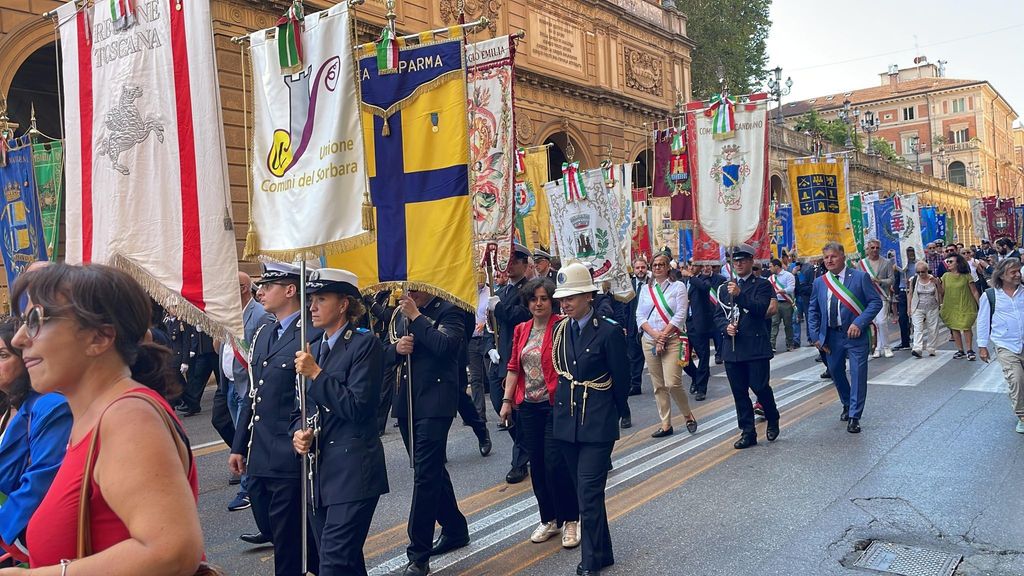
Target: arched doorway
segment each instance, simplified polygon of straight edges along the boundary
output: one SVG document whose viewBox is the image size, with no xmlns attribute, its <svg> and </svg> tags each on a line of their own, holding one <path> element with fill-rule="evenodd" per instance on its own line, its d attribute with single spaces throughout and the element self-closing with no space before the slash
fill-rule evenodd
<svg viewBox="0 0 1024 576">
<path fill-rule="evenodd" d="M 958 160 L 950 163 L 947 169 L 947 178 L 950 183 L 957 184 L 963 186 L 967 186 L 966 167 L 963 162 Z"/>
<path fill-rule="evenodd" d="M 551 135 L 544 140 L 544 144 L 551 144 L 549 151 L 549 180 L 554 180 L 562 177 L 562 164 L 566 162 L 579 161 L 581 170 L 593 167 L 586 165 L 584 155 L 581 144 L 575 139 L 563 132 L 558 132 Z"/>
<path fill-rule="evenodd" d="M 778 175 L 772 175 L 770 179 L 770 188 L 772 201 L 778 204 L 785 203 L 789 203 L 789 197 L 784 185 L 782 178 Z"/>
<path fill-rule="evenodd" d="M 652 168 L 653 170 L 653 153 L 649 150 L 642 150 L 636 157 L 634 162 L 632 175 L 633 187 L 638 189 L 647 188 L 652 185 L 653 177 Z"/>
<path fill-rule="evenodd" d="M 11 121 L 17 123 L 22 130 L 29 128 L 34 105 L 38 130 L 47 136 L 57 139 L 63 138 L 63 129 L 60 118 L 60 111 L 62 104 L 59 94 L 57 72 L 58 51 L 53 42 L 36 50 L 20 65 L 12 80 L 7 97 L 8 115 Z"/>
</svg>

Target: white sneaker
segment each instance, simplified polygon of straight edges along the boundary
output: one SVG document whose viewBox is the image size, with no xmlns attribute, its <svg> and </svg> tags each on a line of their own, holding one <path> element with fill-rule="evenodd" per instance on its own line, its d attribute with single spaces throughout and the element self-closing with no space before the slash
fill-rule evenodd
<svg viewBox="0 0 1024 576">
<path fill-rule="evenodd" d="M 547 523 L 541 523 L 533 532 L 530 538 L 531 541 L 535 543 L 541 543 L 546 541 L 560 532 L 556 522 L 552 521 Z"/>
<path fill-rule="evenodd" d="M 886 347 L 884 349 L 884 356 L 887 358 L 891 358 L 893 357 L 893 353 L 891 349 L 892 348 Z"/>
<path fill-rule="evenodd" d="M 1024 434 L 1024 421 L 1018 420 L 1015 430 L 1017 433 Z M 564 536 L 563 538 L 563 543 L 564 541 Z"/>
<path fill-rule="evenodd" d="M 580 545 L 579 522 L 565 522 L 562 529 L 562 548 L 574 548 Z"/>
<path fill-rule="evenodd" d="M 876 351 L 872 353 L 871 357 L 875 359 L 876 359 L 881 357 L 881 353 L 877 351 Z"/>
</svg>

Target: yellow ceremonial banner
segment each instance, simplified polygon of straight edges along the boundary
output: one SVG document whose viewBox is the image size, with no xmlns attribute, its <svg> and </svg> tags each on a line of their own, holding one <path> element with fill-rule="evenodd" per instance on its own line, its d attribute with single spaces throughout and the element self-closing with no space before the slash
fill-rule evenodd
<svg viewBox="0 0 1024 576">
<path fill-rule="evenodd" d="M 551 225 L 549 208 L 544 186 L 548 179 L 548 150 L 546 146 L 527 151 L 525 158 L 526 173 L 525 182 L 525 190 L 517 190 L 516 206 L 517 212 L 517 230 L 520 242 L 531 251 L 541 247 L 549 252 L 553 251 L 551 240 Z"/>
<path fill-rule="evenodd" d="M 788 167 L 788 173 L 792 198 L 795 244 L 801 255 L 817 254 L 827 242 L 836 241 L 842 244 L 849 255 L 857 251 L 849 215 L 846 160 L 842 158 L 830 158 L 817 162 L 807 162 L 799 160 L 790 160 Z"/>
</svg>

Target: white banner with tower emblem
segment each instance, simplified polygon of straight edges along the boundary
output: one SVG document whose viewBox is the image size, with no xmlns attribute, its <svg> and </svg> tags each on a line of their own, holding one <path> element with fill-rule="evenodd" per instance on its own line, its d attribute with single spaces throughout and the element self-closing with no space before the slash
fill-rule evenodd
<svg viewBox="0 0 1024 576">
<path fill-rule="evenodd" d="M 66 169 L 66 260 L 73 264 L 91 262 L 113 264 L 137 279 L 157 302 L 174 310 L 177 316 L 218 336 L 225 330 L 238 337 L 243 335 L 237 283 L 237 255 L 231 218 L 225 143 L 209 0 L 139 0 L 130 11 L 113 13 L 109 3 L 68 2 L 57 9 L 63 71 Z"/>
<path fill-rule="evenodd" d="M 749 242 L 759 253 L 763 247 L 757 244 L 770 242 L 766 230 L 768 199 L 768 131 L 766 94 L 756 94 L 739 103 L 725 97 L 713 100 L 710 106 L 702 102 L 692 103 L 687 109 L 689 147 L 695 175 L 691 179 L 697 222 L 709 238 L 727 247 Z"/>
<path fill-rule="evenodd" d="M 907 248 L 914 248 L 916 259 L 923 259 L 924 249 L 922 235 L 922 229 L 919 208 L 919 200 L 917 195 L 894 195 L 893 221 L 892 228 L 899 238 L 899 254 L 897 254 L 897 264 L 903 266 L 906 260 Z"/>
<path fill-rule="evenodd" d="M 561 179 L 546 183 L 544 189 L 549 201 L 553 233 L 563 265 L 575 260 L 590 266 L 596 284 L 610 281 L 610 292 L 618 299 L 625 301 L 632 298 L 633 292 L 627 268 L 630 263 L 632 209 L 632 164 L 615 164 L 609 171 L 601 168 L 585 171 L 583 177 L 586 197 L 569 199 L 563 187 Z"/>
</svg>

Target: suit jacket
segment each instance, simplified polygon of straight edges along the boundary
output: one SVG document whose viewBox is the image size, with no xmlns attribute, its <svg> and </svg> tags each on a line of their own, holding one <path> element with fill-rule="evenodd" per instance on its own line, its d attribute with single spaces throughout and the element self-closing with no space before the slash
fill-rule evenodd
<svg viewBox="0 0 1024 576">
<path fill-rule="evenodd" d="M 527 320 L 532 319 L 532 315 L 527 307 L 523 305 L 520 295 L 520 290 L 527 281 L 524 277 L 514 285 L 510 283 L 498 288 L 495 294 L 499 297 L 499 301 L 494 310 L 494 314 L 498 328 L 498 351 L 500 358 L 497 367 L 500 378 L 504 379 L 507 373 L 507 363 L 511 355 L 512 343 L 515 326 Z"/>
<path fill-rule="evenodd" d="M 394 333 L 400 336 L 410 332 L 414 337 L 414 347 L 411 356 L 412 371 L 413 419 L 428 418 L 454 418 L 457 410 L 460 376 L 459 371 L 465 369 L 459 358 L 466 339 L 465 334 L 466 317 L 464 311 L 439 298 L 435 298 L 420 309 L 421 315 L 409 324 L 403 314 L 396 315 Z M 406 357 L 397 353 L 395 343 L 387 345 L 384 358 L 386 369 L 399 369 L 398 388 L 394 397 L 392 416 L 406 420 L 409 376 Z"/>
<path fill-rule="evenodd" d="M 571 332 L 571 318 L 564 318 L 555 325 L 555 343 L 553 351 L 557 371 L 572 375 L 572 380 L 559 373 L 553 412 L 553 437 L 562 441 L 600 443 L 613 442 L 619 438 L 619 417 L 625 413 L 630 380 L 629 364 L 626 353 L 625 338 L 622 326 L 595 313 L 587 324 L 581 328 L 580 340 L 574 344 Z M 594 381 L 609 377 L 612 381 L 608 390 L 589 389 L 588 396 L 584 405 L 584 386 L 577 386 L 572 390 L 571 381 Z"/>
<path fill-rule="evenodd" d="M 251 345 L 255 332 L 261 325 L 274 323 L 275 319 L 273 315 L 265 311 L 262 305 L 253 298 L 249 302 L 243 310 L 243 324 L 245 341 Z M 248 393 L 250 385 L 249 378 L 249 372 L 236 356 L 232 363 L 232 371 L 235 393 L 244 398 Z M 223 342 L 218 353 L 219 357 L 223 352 L 224 348 L 232 346 L 231 342 Z M 222 372 L 218 371 L 222 380 L 226 379 Z M 238 351 L 245 357 L 246 352 L 242 350 Z"/>
<path fill-rule="evenodd" d="M 891 291 L 894 285 L 894 265 L 889 259 L 880 257 L 877 262 L 870 262 L 871 266 L 878 278 L 878 284 L 883 294 L 883 298 L 887 301 L 891 298 Z"/>
<path fill-rule="evenodd" d="M 768 280 L 752 274 L 746 281 L 739 281 L 740 293 L 734 298 L 725 290 L 720 291 L 723 304 L 730 305 L 734 304 L 740 307 L 740 315 L 737 333 L 734 338 L 726 335 L 723 341 L 722 357 L 725 362 L 738 362 L 771 358 L 773 354 L 769 333 L 769 325 L 765 320 L 768 309 L 776 294 Z M 725 333 L 729 321 L 720 306 L 716 311 L 714 317 L 717 328 Z"/>
<path fill-rule="evenodd" d="M 625 326 L 627 337 L 635 338 L 638 337 L 639 329 L 635 322 L 636 312 L 639 301 L 640 290 L 646 285 L 645 279 L 640 279 L 635 276 L 631 276 L 630 279 L 634 292 L 634 296 L 626 305 L 627 307 L 624 313 L 625 320 L 621 323 Z"/>
<path fill-rule="evenodd" d="M 712 303 L 710 299 L 710 292 L 715 289 L 717 298 L 717 289 L 726 279 L 722 276 L 715 273 L 709 276 L 695 275 L 689 279 L 688 299 L 690 310 L 690 315 L 687 320 L 687 333 L 702 334 L 713 334 L 717 329 L 714 317 L 719 307 Z"/>
<path fill-rule="evenodd" d="M 231 453 L 246 455 L 249 476 L 288 479 L 301 477 L 300 460 L 292 445 L 291 430 L 292 415 L 296 401 L 296 373 L 294 368 L 295 354 L 302 344 L 300 336 L 300 315 L 276 341 L 272 342 L 276 324 L 267 324 L 259 331 L 251 345 L 251 363 L 253 387 L 249 394 L 250 402 L 243 402 Z M 307 333 L 309 339 L 319 338 L 323 332 L 309 326 Z"/>
<path fill-rule="evenodd" d="M 845 333 L 851 323 L 857 325 L 861 332 L 860 338 L 868 338 L 868 327 L 883 305 L 881 298 L 867 273 L 853 269 L 848 266 L 843 274 L 842 282 L 857 298 L 864 307 L 863 313 L 856 316 L 845 306 L 840 303 L 839 309 L 841 329 Z M 824 277 L 818 277 L 814 282 L 812 297 L 807 311 L 808 331 L 812 342 L 825 343 L 828 330 L 828 304 L 827 299 L 829 291 L 825 283 Z"/>
<path fill-rule="evenodd" d="M 383 345 L 368 329 L 346 327 L 328 354 L 317 377 L 307 382 L 307 417 L 315 414 L 317 432 L 313 448 L 315 455 L 312 501 L 319 506 L 347 503 L 378 496 L 389 491 L 384 452 L 377 430 L 376 411 L 380 401 L 383 372 Z M 319 358 L 323 340 L 319 338 L 310 343 L 314 358 Z M 300 422 L 300 411 L 296 408 L 292 415 L 292 429 L 298 429 Z"/>
<path fill-rule="evenodd" d="M 64 397 L 56 393 L 41 395 L 31 390 L 25 401 L 11 420 L 0 446 L 0 491 L 8 497 L 0 510 L 0 537 L 5 543 L 12 544 L 23 535 L 29 521 L 49 489 L 52 482 L 63 461 L 72 426 L 72 415 Z"/>
<path fill-rule="evenodd" d="M 171 341 L 171 349 L 175 357 L 175 369 L 182 364 L 188 364 L 190 359 L 189 355 L 191 340 L 189 333 L 190 327 L 182 320 L 173 316 L 166 316 L 163 322 L 166 332 Z"/>
</svg>

